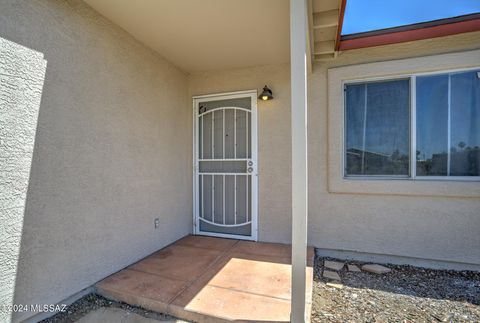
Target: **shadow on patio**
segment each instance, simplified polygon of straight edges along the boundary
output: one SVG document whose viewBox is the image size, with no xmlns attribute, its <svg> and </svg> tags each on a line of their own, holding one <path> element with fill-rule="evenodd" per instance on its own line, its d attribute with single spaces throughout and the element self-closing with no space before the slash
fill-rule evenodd
<svg viewBox="0 0 480 323">
<path fill-rule="evenodd" d="M 182 319 L 197 321 L 266 321 L 285 322 L 290 321 L 291 275 L 291 247 L 288 245 L 252 242 L 196 236 L 188 236 L 100 282 L 96 286 L 101 295 L 152 310 L 169 314 Z M 311 302 L 313 272 L 312 268 L 314 255 L 313 248 L 309 248 L 307 263 L 307 302 Z"/>
</svg>

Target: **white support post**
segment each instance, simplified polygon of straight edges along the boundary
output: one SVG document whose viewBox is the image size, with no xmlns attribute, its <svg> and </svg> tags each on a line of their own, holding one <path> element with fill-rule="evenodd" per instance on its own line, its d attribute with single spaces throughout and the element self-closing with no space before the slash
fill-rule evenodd
<svg viewBox="0 0 480 323">
<path fill-rule="evenodd" d="M 308 54 L 307 50 L 308 24 L 306 0 L 290 0 L 290 36 L 291 58 L 291 116 L 292 146 L 292 276 L 291 323 L 305 322 L 306 296 L 306 267 L 307 245 L 308 183 L 307 178 L 308 173 L 307 162 L 307 60 Z"/>
</svg>

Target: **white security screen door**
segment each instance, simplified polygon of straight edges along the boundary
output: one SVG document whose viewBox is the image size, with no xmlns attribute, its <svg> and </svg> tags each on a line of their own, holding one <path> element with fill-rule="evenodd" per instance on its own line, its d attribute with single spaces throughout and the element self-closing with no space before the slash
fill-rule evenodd
<svg viewBox="0 0 480 323">
<path fill-rule="evenodd" d="M 217 95 L 194 97 L 194 121 L 195 125 L 194 154 L 194 229 L 195 234 L 253 240 L 257 240 L 257 126 L 256 91 L 248 91 Z"/>
</svg>

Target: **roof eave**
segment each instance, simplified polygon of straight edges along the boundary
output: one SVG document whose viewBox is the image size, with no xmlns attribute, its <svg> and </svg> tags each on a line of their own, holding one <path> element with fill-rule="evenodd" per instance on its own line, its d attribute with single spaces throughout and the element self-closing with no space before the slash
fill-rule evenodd
<svg viewBox="0 0 480 323">
<path fill-rule="evenodd" d="M 480 14 L 473 14 L 464 16 L 444 19 L 428 22 L 380 30 L 368 32 L 341 36 L 338 45 L 338 50 L 342 51 L 363 48 L 420 40 L 446 36 L 469 32 L 480 31 Z"/>
<path fill-rule="evenodd" d="M 335 51 L 339 51 L 340 47 L 341 40 L 341 36 L 346 7 L 346 1 L 348 0 L 342 0 L 340 8 L 338 25 L 336 38 L 335 43 Z"/>
</svg>

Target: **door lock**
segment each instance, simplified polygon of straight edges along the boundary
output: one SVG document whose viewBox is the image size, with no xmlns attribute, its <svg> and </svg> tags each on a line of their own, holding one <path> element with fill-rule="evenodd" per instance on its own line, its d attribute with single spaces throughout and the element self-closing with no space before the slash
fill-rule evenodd
<svg viewBox="0 0 480 323">
<path fill-rule="evenodd" d="M 253 171 L 253 167 L 248 167 L 247 171 L 249 172 L 247 173 L 252 173 Z"/>
</svg>

